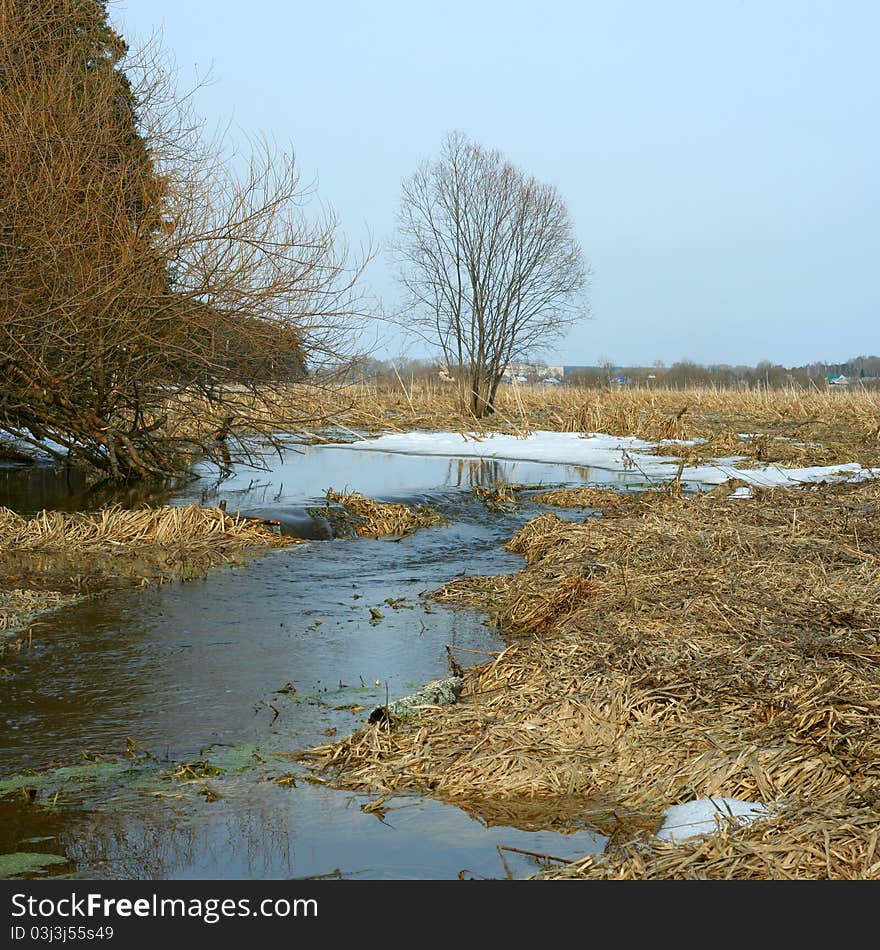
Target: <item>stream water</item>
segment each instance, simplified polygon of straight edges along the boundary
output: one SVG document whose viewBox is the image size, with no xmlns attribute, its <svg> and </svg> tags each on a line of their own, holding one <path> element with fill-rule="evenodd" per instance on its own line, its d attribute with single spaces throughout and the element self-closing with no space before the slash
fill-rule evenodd
<svg viewBox="0 0 880 950">
<path fill-rule="evenodd" d="M 501 514 L 489 510 L 470 491 L 474 485 L 619 483 L 624 488 L 631 476 L 564 466 L 385 454 L 326 446 L 305 446 L 287 453 L 267 472 L 242 471 L 219 483 L 208 475 L 164 499 L 176 504 L 227 502 L 228 510 L 282 521 L 282 530 L 310 539 L 308 543 L 251 557 L 247 563 L 214 570 L 203 580 L 96 596 L 40 619 L 30 644 L 0 659 L 0 795 L 0 857 L 27 851 L 54 857 L 49 873 L 89 879 L 276 879 L 326 875 L 350 878 L 428 878 L 525 876 L 537 866 L 515 851 L 504 868 L 497 845 L 571 858 L 602 849 L 605 839 L 587 829 L 563 833 L 490 826 L 455 807 L 415 796 L 392 797 L 379 814 L 360 810 L 374 799 L 310 783 L 287 754 L 360 728 L 371 708 L 448 674 L 447 644 L 464 664 L 484 661 L 504 644 L 476 612 L 448 610 L 419 596 L 456 576 L 516 571 L 522 561 L 500 547 L 536 508 Z M 354 490 L 386 501 L 416 501 L 436 507 L 450 523 L 392 540 L 332 539 L 325 523 L 308 515 L 329 488 Z M 96 505 L 84 486 L 49 470 L 7 468 L 0 471 L 0 503 L 28 515 L 44 507 L 72 510 Z"/>
</svg>

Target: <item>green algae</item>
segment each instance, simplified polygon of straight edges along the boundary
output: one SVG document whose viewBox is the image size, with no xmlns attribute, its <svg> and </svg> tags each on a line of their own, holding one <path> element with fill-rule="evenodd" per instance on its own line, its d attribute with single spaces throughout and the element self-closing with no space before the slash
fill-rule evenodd
<svg viewBox="0 0 880 950">
<path fill-rule="evenodd" d="M 65 856 L 36 852 L 16 852 L 11 854 L 0 855 L 0 879 L 8 879 L 25 876 L 44 875 L 51 869 L 69 863 L 69 859 Z"/>
</svg>

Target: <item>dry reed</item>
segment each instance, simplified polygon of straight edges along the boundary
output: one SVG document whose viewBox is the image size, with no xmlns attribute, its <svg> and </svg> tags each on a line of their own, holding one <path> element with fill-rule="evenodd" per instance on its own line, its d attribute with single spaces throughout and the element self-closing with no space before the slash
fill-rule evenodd
<svg viewBox="0 0 880 950">
<path fill-rule="evenodd" d="M 167 506 L 156 508 L 125 509 L 114 505 L 95 513 L 68 513 L 45 510 L 29 520 L 6 508 L 0 508 L 0 550 L 5 552 L 95 549 L 104 549 L 115 553 L 136 552 L 148 547 L 191 552 L 209 548 L 220 553 L 240 550 L 252 546 L 284 546 L 297 540 L 277 535 L 258 522 L 237 515 L 231 516 L 219 508 L 203 508 L 195 504 L 181 507 Z"/>
<path fill-rule="evenodd" d="M 680 454 L 687 460 L 738 454 L 754 461 L 802 465 L 833 464 L 856 460 L 865 465 L 880 465 L 880 392 L 859 389 L 843 392 L 808 390 L 758 390 L 699 388 L 685 390 L 645 389 L 606 390 L 575 386 L 551 387 L 500 386 L 495 413 L 480 420 L 461 410 L 455 388 L 439 383 L 377 386 L 362 384 L 339 388 L 332 399 L 325 399 L 316 418 L 338 424 L 360 435 L 427 429 L 477 433 L 502 432 L 524 436 L 535 430 L 604 433 L 650 440 L 704 441 L 689 446 L 663 446 L 663 454 Z M 287 402 L 304 407 L 309 394 L 291 392 Z M 326 436 L 312 436 L 326 442 Z"/>
<path fill-rule="evenodd" d="M 518 508 L 517 492 L 520 486 L 512 486 L 501 481 L 491 486 L 487 487 L 476 485 L 472 488 L 473 493 L 489 510 L 501 512 L 508 512 Z"/>
<path fill-rule="evenodd" d="M 340 492 L 330 489 L 326 493 L 328 505 L 326 509 L 310 509 L 327 517 L 340 533 L 355 534 L 362 537 L 400 536 L 409 534 L 422 527 L 439 526 L 446 524 L 446 519 L 433 509 L 422 505 L 410 506 L 399 503 L 384 503 L 355 492 Z M 334 516 L 328 503 L 340 504 L 347 514 L 341 519 Z"/>
<path fill-rule="evenodd" d="M 6 508 L 0 508 L 0 629 L 16 629 L 28 623 L 37 614 L 74 601 L 82 591 L 121 585 L 157 583 L 200 576 L 212 567 L 231 560 L 242 552 L 300 544 L 298 539 L 279 535 L 259 522 L 213 508 L 191 506 L 130 509 L 113 506 L 94 513 L 71 513 L 44 511 L 29 520 Z M 15 585 L 27 580 L 27 589 Z"/>
<path fill-rule="evenodd" d="M 459 804 L 489 820 L 526 810 L 530 827 L 570 827 L 573 803 L 580 802 L 582 823 L 610 835 L 607 852 L 545 874 L 558 877 L 678 878 L 880 878 L 880 806 L 880 484 L 868 482 L 760 491 L 752 499 L 651 492 L 606 509 L 604 517 L 574 524 L 547 513 L 529 522 L 507 545 L 527 561 L 520 574 L 457 580 L 433 594 L 442 603 L 485 609 L 510 642 L 493 663 L 467 670 L 460 705 L 423 715 L 412 727 L 392 730 L 371 724 L 343 740 L 304 753 L 340 787 L 389 793 L 416 789 Z M 668 805 L 718 794 L 781 806 L 777 813 L 759 824 L 711 838 L 663 845 L 651 837 Z"/>
<path fill-rule="evenodd" d="M 582 488 L 554 489 L 532 496 L 530 500 L 535 503 L 557 507 L 576 508 L 603 508 L 616 507 L 625 502 L 627 496 L 611 489 L 586 487 Z"/>
<path fill-rule="evenodd" d="M 44 613 L 72 603 L 77 597 L 57 591 L 35 590 L 14 588 L 12 589 L 0 589 L 0 633 L 19 629 L 24 626 L 33 618 Z"/>
</svg>

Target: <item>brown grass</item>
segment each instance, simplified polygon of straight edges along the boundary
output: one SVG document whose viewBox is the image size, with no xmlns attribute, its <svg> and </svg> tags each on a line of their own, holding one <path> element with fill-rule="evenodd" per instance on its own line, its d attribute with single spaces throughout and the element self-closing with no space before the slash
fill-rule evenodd
<svg viewBox="0 0 880 950">
<path fill-rule="evenodd" d="M 72 602 L 79 593 L 111 586 L 157 583 L 200 576 L 218 564 L 229 562 L 243 552 L 300 543 L 298 539 L 278 535 L 263 524 L 214 508 L 193 506 L 129 509 L 113 506 L 94 513 L 68 513 L 44 511 L 29 520 L 6 508 L 0 509 L 0 629 L 18 629 L 39 613 Z"/>
<path fill-rule="evenodd" d="M 492 817 L 528 805 L 532 826 L 557 827 L 578 800 L 583 822 L 611 836 L 607 855 L 548 872 L 548 876 L 634 878 L 880 878 L 880 805 L 880 484 L 868 483 L 759 491 L 753 499 L 650 493 L 632 497 L 579 525 L 546 513 L 528 523 L 507 545 L 526 559 L 520 574 L 459 580 L 434 593 L 438 601 L 487 610 L 511 644 L 491 663 L 468 671 L 460 705 L 424 716 L 411 728 L 392 730 L 370 725 L 349 737 L 305 754 L 341 787 L 383 793 L 419 789 Z M 645 832 L 656 829 L 667 805 L 719 794 L 783 806 L 777 817 L 708 841 L 653 845 Z"/>
<path fill-rule="evenodd" d="M 494 485 L 487 487 L 476 485 L 472 489 L 473 493 L 489 510 L 501 512 L 510 512 L 519 506 L 517 495 L 521 487 L 500 482 Z"/>
<path fill-rule="evenodd" d="M 554 489 L 533 496 L 530 500 L 535 503 L 557 507 L 576 508 L 602 508 L 617 507 L 625 502 L 626 496 L 611 489 L 584 487 L 586 488 Z"/>
<path fill-rule="evenodd" d="M 57 591 L 35 590 L 14 588 L 5 590 L 0 588 L 0 632 L 4 632 L 16 630 L 27 624 L 29 620 L 41 614 L 69 604 L 75 601 L 78 597 Z"/>
<path fill-rule="evenodd" d="M 345 526 L 358 536 L 365 537 L 375 537 L 407 535 L 422 527 L 438 526 L 446 524 L 446 519 L 433 509 L 422 505 L 410 506 L 399 503 L 384 503 L 355 492 L 340 492 L 330 489 L 326 493 L 328 503 L 334 503 L 342 506 L 346 510 Z"/>
<path fill-rule="evenodd" d="M 797 465 L 830 464 L 857 461 L 865 465 L 880 465 L 880 392 L 857 389 L 851 391 L 703 389 L 675 390 L 622 389 L 614 391 L 581 387 L 524 387 L 507 385 L 500 387 L 496 413 L 479 421 L 460 409 L 454 389 L 439 383 L 375 387 L 366 385 L 344 386 L 323 402 L 318 418 L 360 434 L 432 429 L 480 433 L 497 432 L 524 435 L 536 430 L 595 432 L 642 438 L 649 441 L 704 439 L 710 444 L 662 448 L 663 454 L 678 454 L 690 460 L 727 455 L 742 455 L 752 460 Z M 304 407 L 309 394 L 289 393 L 287 403 Z M 328 437 L 313 433 L 315 440 L 328 441 Z"/>
<path fill-rule="evenodd" d="M 292 384 L 239 395 L 242 419 L 250 419 L 256 429 L 293 432 L 299 439 L 320 443 L 338 441 L 340 436 L 359 437 L 420 429 L 482 434 L 497 432 L 524 436 L 535 430 L 602 433 L 653 440 L 699 441 L 692 445 L 665 444 L 656 451 L 693 463 L 721 456 L 744 455 L 743 467 L 767 462 L 793 466 L 840 464 L 855 461 L 867 466 L 880 465 L 880 391 L 857 389 L 841 392 L 828 390 L 660 389 L 630 389 L 612 390 L 572 386 L 553 387 L 501 385 L 494 414 L 479 420 L 460 406 L 456 387 L 438 382 L 403 384 L 323 386 Z M 177 437 L 187 437 L 197 419 L 200 437 L 217 428 L 222 421 L 210 405 L 193 399 L 179 419 L 169 406 L 170 432 Z"/>
<path fill-rule="evenodd" d="M 236 515 L 232 516 L 218 508 L 205 508 L 193 504 L 183 507 L 170 506 L 129 510 L 114 505 L 95 513 L 68 513 L 45 510 L 29 520 L 6 508 L 0 508 L 0 549 L 6 552 L 64 550 L 102 550 L 115 553 L 133 553 L 148 548 L 193 552 L 206 548 L 219 552 L 237 551 L 252 546 L 281 546 L 296 543 L 296 539 L 276 535 L 260 523 Z"/>
</svg>

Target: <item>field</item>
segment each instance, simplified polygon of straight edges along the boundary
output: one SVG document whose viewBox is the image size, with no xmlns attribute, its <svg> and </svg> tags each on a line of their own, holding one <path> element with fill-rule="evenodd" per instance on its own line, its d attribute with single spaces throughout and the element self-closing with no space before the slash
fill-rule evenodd
<svg viewBox="0 0 880 950">
<path fill-rule="evenodd" d="M 504 546 L 523 560 L 515 574 L 457 577 L 426 596 L 455 610 L 478 611 L 498 630 L 506 647 L 488 659 L 450 651 L 451 672 L 464 677 L 459 701 L 404 720 L 386 717 L 317 747 L 292 751 L 321 783 L 376 796 L 375 810 L 396 793 L 419 793 L 453 803 L 487 824 L 567 831 L 593 829 L 609 839 L 605 852 L 571 863 L 552 855 L 534 855 L 537 877 L 629 879 L 880 879 L 880 479 L 864 477 L 739 492 L 740 478 L 697 493 L 686 488 L 672 464 L 668 480 L 628 493 L 590 486 L 540 491 L 510 484 L 478 486 L 473 492 L 498 518 L 523 509 L 531 516 Z M 868 392 L 700 390 L 677 391 L 503 388 L 494 415 L 478 421 L 459 411 L 456 392 L 439 383 L 403 385 L 389 387 L 351 386 L 321 394 L 307 386 L 271 393 L 264 425 L 317 443 L 413 430 L 459 432 L 479 441 L 493 432 L 523 436 L 543 430 L 641 437 L 687 466 L 708 459 L 738 457 L 737 467 L 880 466 L 880 394 Z M 263 548 L 295 543 L 263 522 L 196 505 L 68 514 L 47 511 L 29 520 L 0 508 L 0 629 L 25 631 L 6 641 L 22 648 L 34 617 L 103 587 L 140 585 L 200 576 L 212 566 Z M 437 512 L 329 490 L 320 515 L 336 522 L 337 537 L 400 536 L 446 524 Z M 717 834 L 673 842 L 655 836 L 667 808 L 710 797 L 734 798 L 764 807 L 762 819 L 746 826 L 724 822 Z"/>
<path fill-rule="evenodd" d="M 320 417 L 360 431 L 378 432 L 423 429 L 524 434 L 534 431 L 597 432 L 655 440 L 706 440 L 706 444 L 682 447 L 683 458 L 715 457 L 736 451 L 761 461 L 795 465 L 857 461 L 865 465 L 880 464 L 880 392 L 863 390 L 734 390 L 699 388 L 684 390 L 610 390 L 573 387 L 501 386 L 495 412 L 480 421 L 461 411 L 455 386 L 433 383 L 378 387 L 359 385 L 338 390 L 331 413 Z"/>
</svg>

